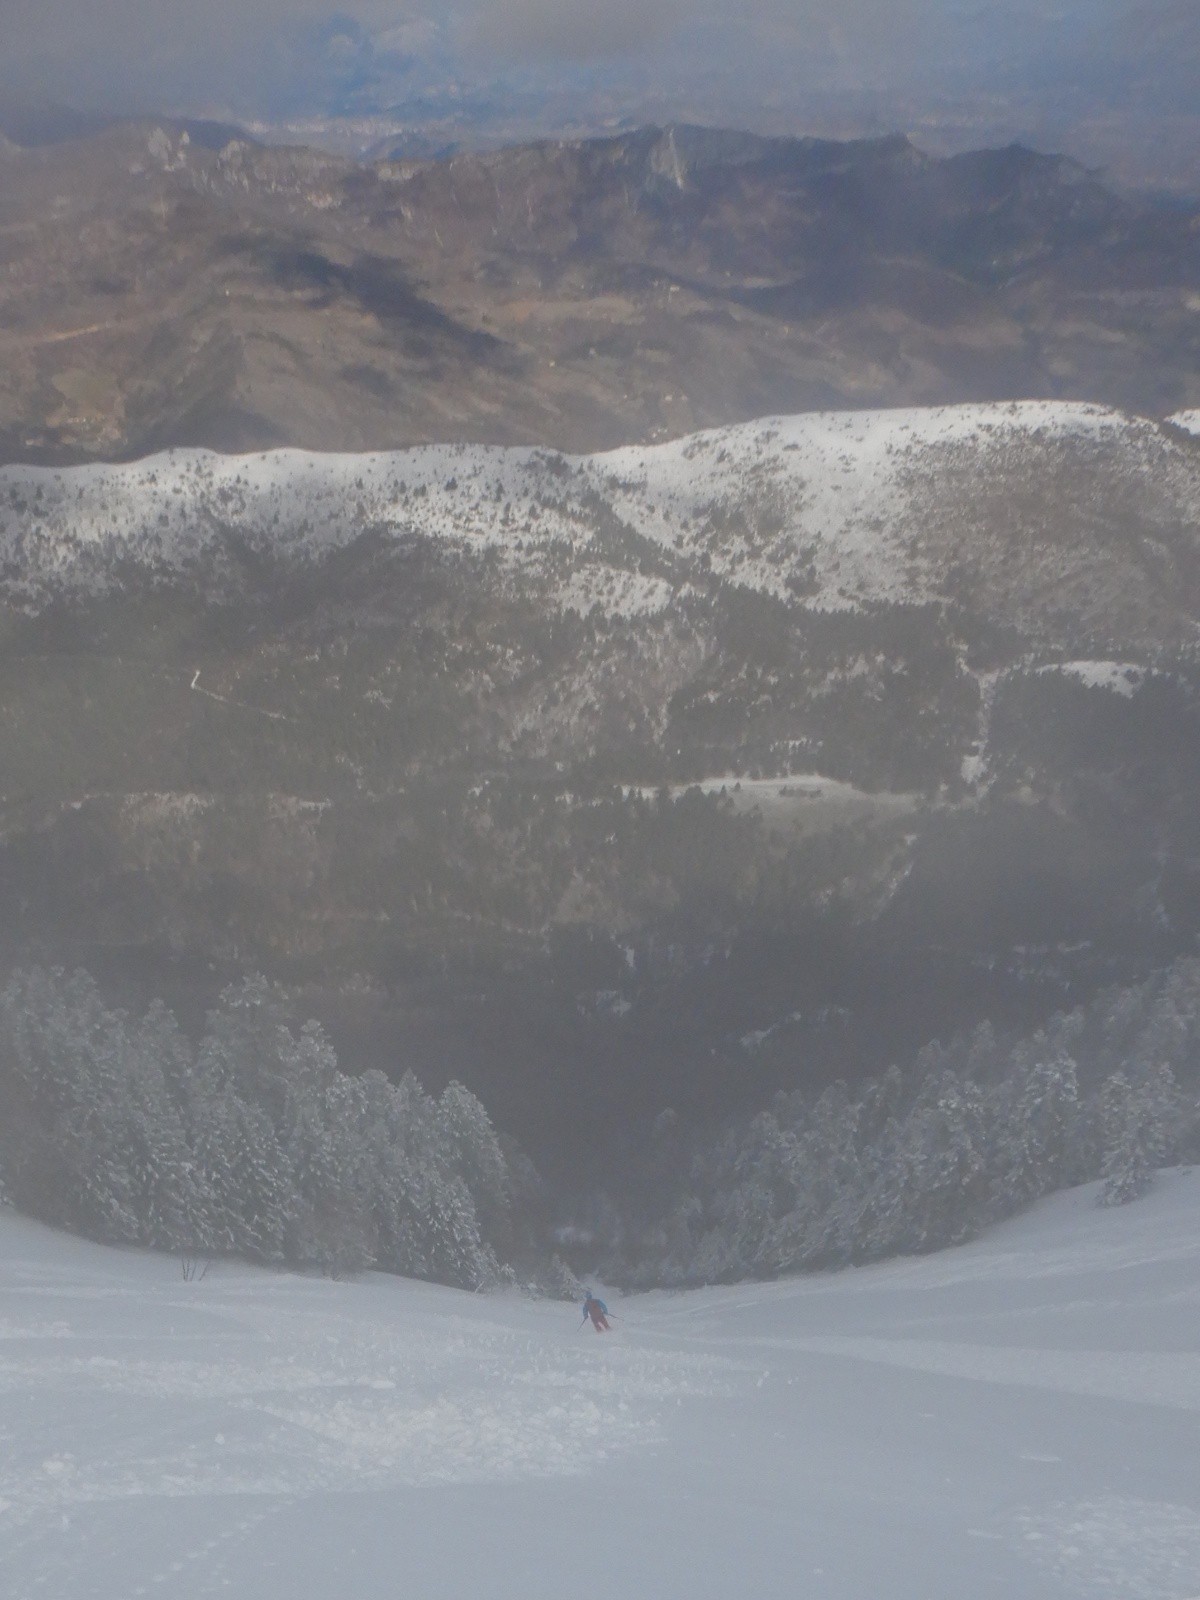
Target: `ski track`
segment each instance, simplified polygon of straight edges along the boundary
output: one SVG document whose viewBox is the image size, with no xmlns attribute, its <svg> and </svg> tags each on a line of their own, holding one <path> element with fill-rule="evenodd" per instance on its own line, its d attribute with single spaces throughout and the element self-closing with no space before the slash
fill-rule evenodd
<svg viewBox="0 0 1200 1600">
<path fill-rule="evenodd" d="M 218 1263 L 203 1282 L 182 1285 L 170 1259 L 89 1246 L 0 1211 L 0 1592 L 5 1600 L 285 1600 L 383 1600 L 397 1594 L 451 1600 L 489 1585 L 497 1600 L 557 1597 L 574 1561 L 603 1570 L 605 1586 L 671 1600 L 721 1600 L 743 1593 L 785 1600 L 1196 1600 L 1200 1579 L 1200 1174 L 1165 1173 L 1147 1199 L 1121 1211 L 1098 1210 L 1092 1188 L 1056 1197 L 972 1244 L 928 1258 L 785 1282 L 624 1299 L 612 1337 L 579 1328 L 576 1308 L 509 1295 L 477 1296 L 375 1276 L 340 1284 Z"/>
<path fill-rule="evenodd" d="M 93 1505 L 72 1513 L 44 1512 L 35 1517 L 25 1538 L 3 1547 L 4 1570 L 10 1571 L 13 1588 L 6 1592 L 7 1600 L 45 1600 L 45 1595 L 105 1598 L 117 1592 L 131 1600 L 166 1594 L 173 1600 L 194 1600 L 227 1593 L 237 1584 L 236 1556 L 245 1544 L 269 1519 L 292 1507 L 292 1499 L 281 1497 L 254 1509 L 239 1508 L 230 1520 L 231 1500 L 214 1500 L 198 1518 L 192 1507 L 190 1525 L 181 1526 L 159 1507 L 155 1514 L 155 1538 L 148 1538 L 144 1526 L 136 1527 L 134 1538 L 122 1537 L 121 1523 Z M 197 1522 L 207 1530 L 197 1537 Z"/>
</svg>

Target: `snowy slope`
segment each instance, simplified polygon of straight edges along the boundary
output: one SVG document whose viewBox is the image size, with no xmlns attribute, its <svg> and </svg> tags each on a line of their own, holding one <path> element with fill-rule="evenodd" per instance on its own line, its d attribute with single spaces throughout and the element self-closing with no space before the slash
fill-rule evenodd
<svg viewBox="0 0 1200 1600">
<path fill-rule="evenodd" d="M 0 1569 L 5 1597 L 311 1600 L 486 1596 L 538 1600 L 584 1589 L 661 1599 L 747 1596 L 841 1600 L 1066 1600 L 1191 1600 L 1200 1587 L 1200 1174 L 1174 1173 L 1133 1208 L 1097 1211 L 1091 1189 L 1060 1195 L 974 1244 L 938 1256 L 798 1282 L 619 1300 L 617 1332 L 597 1338 L 569 1305 L 480 1297 L 378 1277 L 343 1285 L 218 1264 L 203 1282 L 185 1283 L 172 1261 L 93 1247 L 0 1214 Z"/>
<path fill-rule="evenodd" d="M 574 459 L 539 450 L 447 445 L 356 457 L 281 451 L 241 458 L 179 450 L 124 466 L 0 470 L 0 583 L 14 598 L 37 602 L 60 590 L 105 589 L 132 565 L 168 579 L 195 570 L 220 580 L 230 540 L 288 562 L 314 560 L 372 530 L 496 554 L 512 576 L 544 585 L 562 607 L 627 615 L 660 611 L 701 572 L 782 596 L 801 591 L 810 606 L 837 608 L 937 597 L 964 564 L 997 588 L 997 604 L 1011 610 L 1039 583 L 1068 591 L 1081 580 L 1104 583 L 1113 516 L 1130 534 L 1175 543 L 1200 511 L 1200 464 L 1153 423 L 1082 403 L 1026 402 L 911 410 L 809 414 L 714 430 L 667 444 Z M 1130 582 L 1123 569 L 1109 580 L 1120 591 Z M 1022 502 L 1033 487 L 1040 497 L 1027 512 Z"/>
</svg>

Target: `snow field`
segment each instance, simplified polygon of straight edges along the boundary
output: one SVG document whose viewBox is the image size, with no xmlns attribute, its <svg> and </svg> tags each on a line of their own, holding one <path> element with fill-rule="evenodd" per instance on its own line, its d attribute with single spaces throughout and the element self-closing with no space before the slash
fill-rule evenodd
<svg viewBox="0 0 1200 1600">
<path fill-rule="evenodd" d="M 574 1474 L 586 1469 L 580 1441 L 590 1440 L 593 1463 L 657 1438 L 657 1401 L 713 1391 L 727 1362 L 698 1356 L 679 1364 L 649 1352 L 622 1352 L 600 1365 L 582 1335 L 571 1343 L 571 1308 L 557 1307 L 553 1338 L 539 1337 L 519 1301 L 487 1301 L 384 1277 L 346 1286 L 218 1264 L 202 1285 L 170 1282 L 178 1267 L 168 1258 L 114 1252 L 112 1285 L 7 1289 L 14 1306 L 45 1296 L 58 1319 L 22 1325 L 18 1314 L 7 1313 L 0 1353 L 0 1391 L 15 1407 L 26 1404 L 31 1391 L 60 1397 L 81 1416 L 91 1410 L 97 1425 L 72 1430 L 72 1449 L 42 1451 L 50 1436 L 0 1465 L 0 1494 L 10 1521 L 87 1502 L 162 1493 L 182 1497 L 217 1492 L 296 1495 L 345 1486 L 441 1484 Z M 139 1412 L 153 1422 L 145 1436 L 131 1435 L 115 1460 L 104 1447 L 118 1418 Z M 213 1419 L 214 1431 L 175 1441 L 169 1417 L 193 1410 Z M 5 1218 L 36 1249 L 45 1230 Z"/>
<path fill-rule="evenodd" d="M 1200 1174 L 1169 1173 L 1135 1206 L 1099 1211 L 1093 1187 L 1054 1197 L 962 1249 L 834 1275 L 615 1301 L 616 1333 L 597 1337 L 571 1305 L 464 1293 L 374 1276 L 342 1284 L 217 1263 L 202 1282 L 185 1283 L 171 1259 L 94 1247 L 0 1212 L 0 1590 L 7 1600 L 121 1600 L 144 1595 L 380 1600 L 388 1595 L 548 1597 L 582 1585 L 670 1600 L 747 1595 L 842 1600 L 1067 1600 L 1194 1600 L 1200 1584 Z"/>
</svg>

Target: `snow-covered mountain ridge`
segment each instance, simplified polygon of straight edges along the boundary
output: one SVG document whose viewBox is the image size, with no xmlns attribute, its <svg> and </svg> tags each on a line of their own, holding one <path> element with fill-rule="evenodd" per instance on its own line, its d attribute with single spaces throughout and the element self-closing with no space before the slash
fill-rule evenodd
<svg viewBox="0 0 1200 1600">
<path fill-rule="evenodd" d="M 0 469 L 0 568 L 8 597 L 34 607 L 61 593 L 101 593 L 139 570 L 162 581 L 202 574 L 225 588 L 230 542 L 283 565 L 317 562 L 370 532 L 495 557 L 511 582 L 528 586 L 557 608 L 622 615 L 661 612 L 702 574 L 823 610 L 950 599 L 956 587 L 981 588 L 996 621 L 1035 627 L 1048 604 L 1104 627 L 1106 607 L 1152 638 L 1174 630 L 1193 596 L 1176 569 L 1196 556 L 1192 531 L 1200 514 L 1200 455 L 1155 424 L 1084 403 L 1027 403 L 782 417 L 698 434 L 670 444 L 575 458 L 537 450 L 445 445 L 372 455 L 322 455 L 289 450 L 229 458 L 206 451 L 173 451 L 129 465 Z M 1150 565 L 1135 552 L 1138 539 L 1156 545 Z M 1146 615 L 1157 601 L 1176 615 Z"/>
</svg>

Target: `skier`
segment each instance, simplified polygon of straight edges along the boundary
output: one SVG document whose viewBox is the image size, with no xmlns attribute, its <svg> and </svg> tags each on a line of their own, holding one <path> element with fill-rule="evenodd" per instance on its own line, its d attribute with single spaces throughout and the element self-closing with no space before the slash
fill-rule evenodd
<svg viewBox="0 0 1200 1600">
<path fill-rule="evenodd" d="M 604 1302 L 593 1295 L 591 1289 L 586 1289 L 583 1305 L 583 1323 L 590 1318 L 594 1327 L 597 1332 L 610 1331 L 610 1324 L 608 1320 L 608 1310 Z"/>
</svg>

